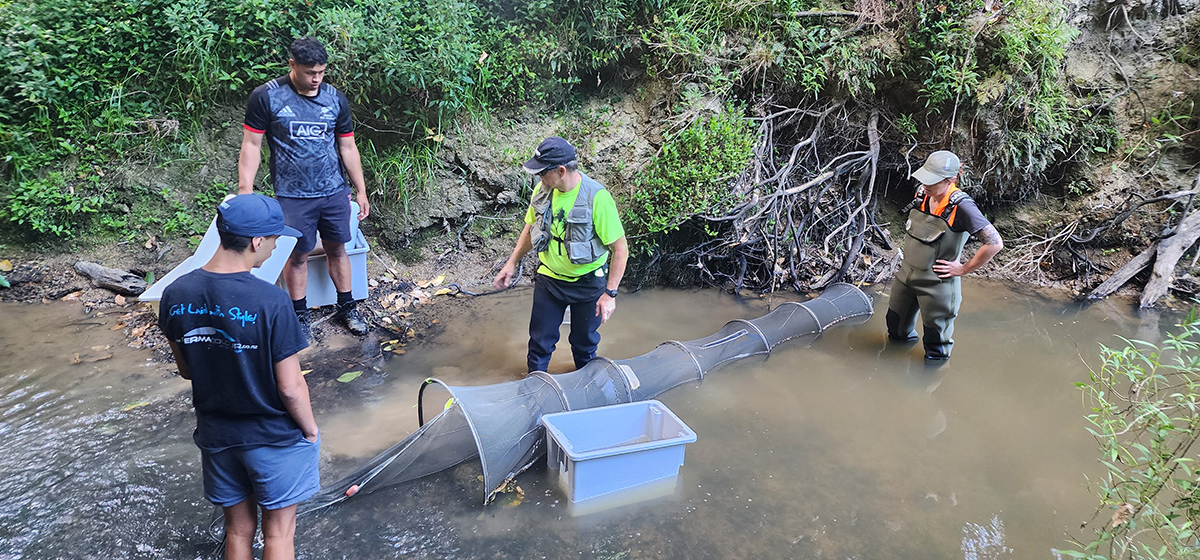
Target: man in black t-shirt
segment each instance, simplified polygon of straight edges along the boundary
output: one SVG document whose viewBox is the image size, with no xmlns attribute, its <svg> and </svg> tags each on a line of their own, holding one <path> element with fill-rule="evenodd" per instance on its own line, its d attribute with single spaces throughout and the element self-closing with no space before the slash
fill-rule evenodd
<svg viewBox="0 0 1200 560">
<path fill-rule="evenodd" d="M 364 219 L 370 214 L 360 154 L 356 146 L 349 104 L 344 94 L 323 81 L 328 57 L 322 44 L 313 38 L 299 38 L 292 43 L 289 73 L 260 86 L 252 92 L 247 106 L 238 169 L 240 194 L 253 193 L 255 176 L 260 165 L 263 137 L 267 138 L 270 149 L 269 167 L 276 197 L 283 208 L 288 224 L 303 233 L 283 271 L 289 294 L 305 335 L 311 340 L 310 316 L 306 299 L 308 255 L 314 250 L 319 234 L 327 259 L 329 274 L 337 292 L 337 317 L 355 335 L 365 334 L 369 327 L 358 310 L 352 295 L 351 264 L 344 245 L 352 239 L 349 221 L 351 192 L 346 180 L 347 174 L 354 188 L 354 198 L 359 206 L 358 220 Z"/>
<path fill-rule="evenodd" d="M 266 558 L 293 558 L 296 506 L 319 490 L 319 435 L 297 353 L 308 346 L 286 293 L 249 272 L 262 264 L 270 255 L 280 235 L 299 236 L 299 232 L 286 226 L 279 202 L 257 193 L 236 196 L 219 205 L 217 224 L 221 244 L 211 261 L 178 279 L 165 289 L 160 304 L 159 324 L 169 343 L 182 377 L 191 380 L 197 425 L 193 438 L 201 453 L 205 498 L 223 508 L 226 531 L 226 558 L 250 559 L 260 506 Z"/>
<path fill-rule="evenodd" d="M 956 155 L 948 151 L 936 151 L 928 156 L 923 166 L 911 175 L 923 185 L 918 189 L 907 216 L 903 260 L 893 283 L 886 319 L 889 340 L 909 343 L 918 339 L 915 329 L 918 313 L 922 318 L 925 358 L 928 362 L 939 363 L 949 359 L 953 343 L 954 322 L 961 303 L 961 277 L 986 264 L 1003 246 L 1003 241 L 995 227 L 983 216 L 972 199 L 957 187 L 961 163 Z M 970 236 L 978 236 L 984 243 L 966 263 L 959 262 L 964 245 Z"/>
</svg>

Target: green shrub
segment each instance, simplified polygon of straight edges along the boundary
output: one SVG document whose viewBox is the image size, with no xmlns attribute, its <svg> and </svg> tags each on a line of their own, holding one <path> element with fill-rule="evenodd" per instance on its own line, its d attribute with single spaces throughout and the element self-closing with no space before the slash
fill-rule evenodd
<svg viewBox="0 0 1200 560">
<path fill-rule="evenodd" d="M 916 2 L 913 22 L 907 40 L 911 55 L 904 67 L 906 77 L 922 85 L 920 91 L 925 106 L 935 112 L 940 112 L 944 104 L 972 91 L 978 82 L 977 65 L 974 55 L 975 43 L 972 29 L 968 28 L 967 22 L 970 15 L 978 11 L 982 4 L 979 0 L 935 4 Z"/>
<path fill-rule="evenodd" d="M 729 104 L 722 113 L 706 118 L 701 118 L 665 141 L 660 151 L 638 177 L 633 195 L 626 203 L 625 227 L 630 235 L 639 238 L 674 231 L 683 222 L 697 214 L 719 209 L 729 196 L 729 186 L 733 179 L 743 171 L 751 156 L 756 140 L 755 128 L 752 122 L 744 118 L 741 107 Z"/>
<path fill-rule="evenodd" d="M 105 203 L 103 196 L 96 194 L 81 194 L 73 187 L 68 187 L 60 173 L 51 173 L 44 178 L 22 181 L 5 197 L 1 215 L 22 228 L 26 233 L 47 234 L 60 238 L 74 237 L 89 216 L 98 212 Z"/>
<path fill-rule="evenodd" d="M 1180 326 L 1180 331 L 1158 345 L 1136 340 L 1124 340 L 1125 348 L 1102 347 L 1100 369 L 1091 371 L 1089 380 L 1077 384 L 1092 406 L 1087 418 L 1088 430 L 1098 441 L 1103 475 L 1091 481 L 1101 504 L 1094 519 L 1094 538 L 1074 542 L 1075 550 L 1061 550 L 1064 557 L 1098 560 L 1124 558 L 1155 559 L 1196 558 L 1200 542 L 1195 529 L 1200 521 L 1200 489 L 1194 448 L 1200 429 L 1200 320 L 1194 309 Z"/>
</svg>

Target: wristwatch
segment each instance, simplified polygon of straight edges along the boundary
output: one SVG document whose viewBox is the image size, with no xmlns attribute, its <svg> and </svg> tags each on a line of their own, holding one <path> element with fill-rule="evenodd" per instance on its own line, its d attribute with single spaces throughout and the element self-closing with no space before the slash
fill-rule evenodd
<svg viewBox="0 0 1200 560">
<path fill-rule="evenodd" d="M 605 289 L 605 293 L 611 297 L 612 298 L 616 298 L 618 294 L 618 290 L 616 289 Z"/>
</svg>

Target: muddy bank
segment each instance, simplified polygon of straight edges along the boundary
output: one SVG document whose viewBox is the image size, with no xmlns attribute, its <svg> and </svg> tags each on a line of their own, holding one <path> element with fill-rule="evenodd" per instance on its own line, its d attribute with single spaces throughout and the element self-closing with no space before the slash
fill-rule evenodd
<svg viewBox="0 0 1200 560">
<path fill-rule="evenodd" d="M 1170 11 L 1154 3 L 1119 12 L 1076 3 L 1069 22 L 1082 32 L 1069 48 L 1062 74 L 1076 92 L 1092 92 L 1110 113 L 1123 144 L 1120 151 L 1053 169 L 1032 196 L 1020 202 L 983 199 L 985 211 L 1006 240 L 1006 249 L 976 275 L 1014 280 L 1083 295 L 1148 247 L 1180 218 L 1181 204 L 1159 204 L 1136 212 L 1088 245 L 1068 246 L 1058 237 L 1069 229 L 1081 235 L 1112 220 L 1132 200 L 1188 191 L 1200 159 L 1200 115 L 1190 110 L 1200 79 L 1195 56 L 1188 54 L 1200 29 L 1198 2 L 1172 2 Z M 428 183 L 409 189 L 403 202 L 375 197 L 375 211 L 361 226 L 373 248 L 367 257 L 372 296 L 367 304 L 378 322 L 386 316 L 381 299 L 408 284 L 417 284 L 441 277 L 470 291 L 484 290 L 513 247 L 533 181 L 518 166 L 543 137 L 559 134 L 579 146 L 583 168 L 622 199 L 633 191 L 637 175 L 657 153 L 672 125 L 679 93 L 688 84 L 667 84 L 636 75 L 628 81 L 605 83 L 578 100 L 556 108 L 528 107 L 466 117 L 446 127 L 435 152 L 437 164 Z M 85 260 L 129 271 L 141 277 L 161 277 L 190 254 L 199 237 L 162 236 L 136 240 L 80 241 L 36 249 L 0 244 L 0 259 L 10 260 L 14 269 L 3 273 L 13 287 L 0 290 L 0 301 L 25 303 L 67 299 L 94 311 L 131 312 L 109 291 L 96 289 L 71 269 L 74 261 Z M 194 193 L 235 178 L 242 106 L 217 107 L 195 137 L 186 141 L 188 158 L 177 163 L 131 160 L 107 178 L 118 188 L 171 189 Z M 1188 251 L 1177 268 L 1172 289 L 1181 300 L 1163 302 L 1168 306 L 1185 305 L 1200 288 L 1193 251 Z M 877 216 L 892 241 L 901 238 L 898 194 L 880 199 Z M 359 144 L 395 142 L 387 133 L 363 128 Z M 1144 270 L 1116 293 L 1137 294 L 1150 274 Z M 892 159 L 902 160 L 912 147 L 885 143 Z M 971 138 L 977 123 L 961 123 L 962 133 Z M 691 101 L 704 107 L 720 100 L 700 99 Z M 877 250 L 881 258 L 894 257 L 894 251 Z M 938 147 L 921 145 L 917 152 Z"/>
</svg>

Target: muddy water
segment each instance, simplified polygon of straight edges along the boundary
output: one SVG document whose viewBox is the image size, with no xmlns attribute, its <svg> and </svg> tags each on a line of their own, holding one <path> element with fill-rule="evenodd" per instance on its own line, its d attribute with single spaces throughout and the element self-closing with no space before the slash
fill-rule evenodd
<svg viewBox="0 0 1200 560">
<path fill-rule="evenodd" d="M 1083 429 L 1083 407 L 1073 382 L 1083 379 L 1100 343 L 1117 344 L 1116 335 L 1156 338 L 1157 323 L 1141 321 L 1113 303 L 1081 308 L 1057 297 L 1016 291 L 1003 283 L 967 282 L 953 361 L 936 371 L 924 368 L 919 348 L 887 345 L 882 334 L 886 295 L 875 294 L 877 314 L 868 324 L 832 331 L 809 347 L 782 345 L 771 358 L 722 368 L 698 385 L 684 385 L 659 397 L 700 436 L 688 449 L 679 487 L 672 496 L 581 517 L 570 516 L 564 498 L 540 465 L 517 479 L 526 496 L 483 507 L 477 464 L 363 497 L 301 520 L 296 543 L 304 558 L 894 558 L 909 559 L 1054 558 L 1066 535 L 1093 513 L 1082 475 L 1099 473 L 1094 443 Z M 0 307 L 0 542 L 0 557 L 204 557 L 214 550 L 203 532 L 212 512 L 200 496 L 199 468 L 184 383 L 126 349 L 102 318 L 74 316 L 71 307 Z M 430 375 L 452 384 L 485 384 L 518 378 L 523 370 L 529 290 L 478 299 L 439 324 L 431 340 L 389 361 L 387 375 L 372 374 L 333 389 L 355 394 L 337 407 L 318 407 L 324 445 L 323 477 L 328 481 L 403 437 L 416 426 L 416 388 Z M 715 331 L 729 319 L 755 317 L 768 310 L 768 301 L 743 302 L 712 292 L 653 290 L 620 296 L 617 314 L 603 328 L 602 354 L 615 358 L 640 355 L 666 339 L 694 339 Z M 551 370 L 570 370 L 570 354 L 561 348 Z"/>
</svg>

